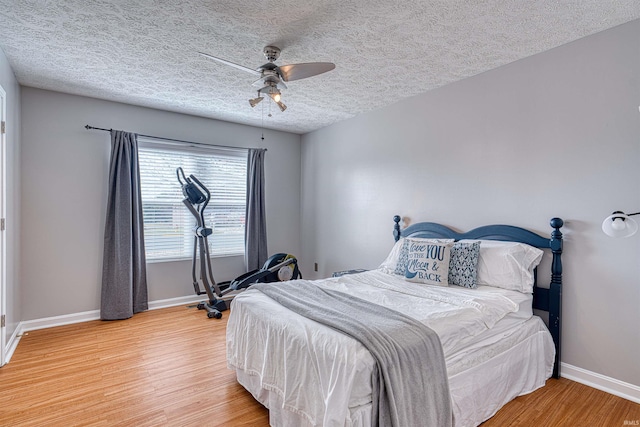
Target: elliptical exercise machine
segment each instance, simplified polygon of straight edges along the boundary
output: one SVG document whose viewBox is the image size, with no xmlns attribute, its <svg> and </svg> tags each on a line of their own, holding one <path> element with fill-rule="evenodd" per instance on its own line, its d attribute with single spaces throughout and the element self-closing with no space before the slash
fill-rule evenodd
<svg viewBox="0 0 640 427">
<path fill-rule="evenodd" d="M 214 278 L 210 260 L 209 247 L 207 237 L 213 233 L 213 229 L 205 226 L 204 211 L 212 197 L 209 191 L 194 175 L 185 176 L 183 169 L 179 167 L 176 172 L 184 196 L 183 203 L 196 219 L 196 224 L 193 229 L 194 233 L 194 240 L 192 266 L 192 274 L 193 284 L 196 295 L 202 295 L 206 294 L 209 300 L 198 304 L 197 309 L 206 310 L 208 318 L 222 318 L 222 312 L 228 309 L 231 301 L 237 294 L 255 283 L 282 281 L 297 279 L 302 277 L 299 270 L 295 256 L 289 254 L 279 253 L 271 256 L 265 263 L 261 269 L 250 271 L 229 282 L 224 282 L 217 284 Z M 198 278 L 198 271 L 204 290 L 201 290 Z M 197 257 L 201 261 L 198 270 Z"/>
</svg>

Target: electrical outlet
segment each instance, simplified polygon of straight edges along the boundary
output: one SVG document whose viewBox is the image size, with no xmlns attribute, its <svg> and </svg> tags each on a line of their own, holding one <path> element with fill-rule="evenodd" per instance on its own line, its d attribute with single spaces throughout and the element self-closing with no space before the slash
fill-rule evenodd
<svg viewBox="0 0 640 427">
<path fill-rule="evenodd" d="M 314 271 L 317 272 L 318 270 L 318 263 L 316 263 L 318 262 L 314 263 Z"/>
</svg>

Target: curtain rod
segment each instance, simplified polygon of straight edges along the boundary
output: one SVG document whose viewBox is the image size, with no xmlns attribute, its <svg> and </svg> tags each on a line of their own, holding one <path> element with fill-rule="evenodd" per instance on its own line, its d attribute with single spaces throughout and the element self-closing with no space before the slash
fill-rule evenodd
<svg viewBox="0 0 640 427">
<path fill-rule="evenodd" d="M 189 141 L 177 139 L 159 137 L 150 135 L 138 134 L 138 136 L 155 139 L 175 142 L 200 146 L 211 148 L 219 148 L 233 150 L 248 150 L 251 148 L 239 147 L 228 146 L 222 145 L 216 145 Z M 114 129 L 108 129 L 95 127 L 88 125 L 84 125 L 85 129 L 90 130 L 97 130 L 110 132 Z M 266 147 L 264 150 L 267 151 Z"/>
</svg>

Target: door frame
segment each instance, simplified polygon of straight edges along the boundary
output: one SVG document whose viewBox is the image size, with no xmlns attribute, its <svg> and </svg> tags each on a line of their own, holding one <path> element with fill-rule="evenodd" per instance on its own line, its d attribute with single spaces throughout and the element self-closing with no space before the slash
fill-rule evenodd
<svg viewBox="0 0 640 427">
<path fill-rule="evenodd" d="M 2 366 L 7 362 L 6 357 L 7 348 L 6 333 L 7 328 L 6 323 L 6 269 L 7 265 L 6 260 L 7 256 L 6 245 L 6 191 L 7 187 L 6 166 L 7 145 L 6 130 L 6 93 L 2 86 L 0 86 L 0 122 L 4 125 L 4 129 L 0 129 L 0 219 L 1 223 L 0 232 L 0 317 L 2 321 L 0 324 L 0 366 Z"/>
</svg>

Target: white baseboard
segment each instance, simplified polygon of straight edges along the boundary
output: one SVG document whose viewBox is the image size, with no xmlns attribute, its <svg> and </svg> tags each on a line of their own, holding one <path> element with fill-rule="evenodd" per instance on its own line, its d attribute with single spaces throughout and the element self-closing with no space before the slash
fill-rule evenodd
<svg viewBox="0 0 640 427">
<path fill-rule="evenodd" d="M 93 311 L 88 311 L 63 315 L 30 320 L 20 322 L 20 326 L 22 326 L 22 333 L 41 329 L 78 323 L 100 319 L 100 314 L 99 310 L 91 310 Z"/>
<path fill-rule="evenodd" d="M 92 310 L 83 312 L 37 319 L 20 322 L 11 337 L 7 343 L 7 350 L 5 362 L 9 362 L 23 334 L 30 331 L 65 325 L 78 323 L 100 319 L 100 310 Z M 151 310 L 187 304 L 193 304 L 202 301 L 203 297 L 191 296 L 179 297 L 149 302 L 149 310 Z"/>
<path fill-rule="evenodd" d="M 195 295 L 190 296 L 179 297 L 161 300 L 158 300 L 149 302 L 149 310 L 171 307 L 175 306 L 193 304 L 197 303 L 201 301 L 207 301 L 208 299 L 206 295 L 199 296 Z"/>
<path fill-rule="evenodd" d="M 94 320 L 100 320 L 100 310 L 92 310 L 83 312 L 64 315 L 31 320 L 21 322 L 23 332 L 25 332 L 52 327 L 84 322 Z M 186 304 L 196 303 L 202 300 L 202 297 L 192 296 L 179 297 L 161 300 L 152 301 L 148 302 L 149 310 L 164 308 Z"/>
<path fill-rule="evenodd" d="M 12 335 L 7 342 L 6 345 L 5 364 L 9 362 L 12 356 L 16 349 L 18 344 L 23 333 L 21 324 L 18 325 Z"/>
<path fill-rule="evenodd" d="M 631 401 L 636 403 L 640 403 L 640 386 L 628 383 L 574 366 L 565 363 L 561 363 L 560 368 L 560 373 L 562 377 L 572 380 L 591 387 Z"/>
</svg>

